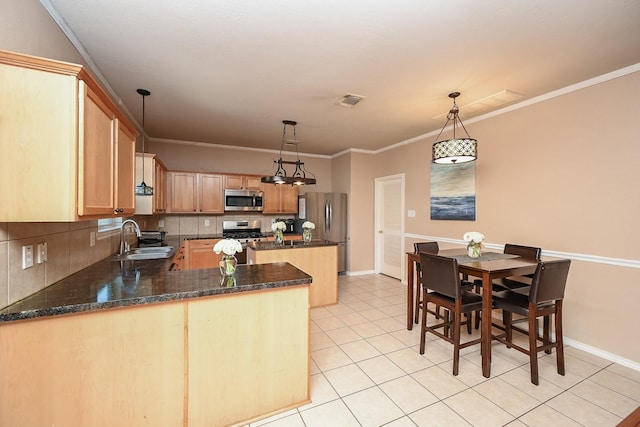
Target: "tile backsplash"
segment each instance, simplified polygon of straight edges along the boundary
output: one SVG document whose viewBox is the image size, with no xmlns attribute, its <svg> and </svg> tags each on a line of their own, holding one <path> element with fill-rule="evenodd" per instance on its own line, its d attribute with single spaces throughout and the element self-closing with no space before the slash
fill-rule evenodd
<svg viewBox="0 0 640 427">
<path fill-rule="evenodd" d="M 117 249 L 119 242 L 119 234 L 115 232 L 101 233 L 96 240 L 95 246 L 90 247 L 90 233 L 98 231 L 97 220 L 73 223 L 0 223 L 0 309 L 28 296 L 110 255 Z M 34 265 L 26 269 L 22 269 L 22 247 L 26 245 L 33 245 Z M 37 244 L 47 243 L 47 261 L 37 264 Z"/>
<path fill-rule="evenodd" d="M 71 223 L 0 223 L 0 309 L 12 304 L 52 284 L 117 252 L 119 248 L 119 233 L 114 231 L 97 234 L 98 227 L 97 220 Z M 271 223 L 277 218 L 293 218 L 293 215 L 271 215 L 249 214 L 219 215 L 168 215 L 139 216 L 133 217 L 143 230 L 165 231 L 170 235 L 215 235 L 222 234 L 222 221 L 227 220 L 261 220 L 262 232 L 271 232 Z M 22 248 L 26 245 L 33 245 L 34 253 L 34 266 L 22 270 Z M 36 248 L 39 243 L 47 243 L 47 261 L 37 264 Z M 94 247 L 90 246 L 90 235 L 94 231 L 97 235 Z"/>
</svg>

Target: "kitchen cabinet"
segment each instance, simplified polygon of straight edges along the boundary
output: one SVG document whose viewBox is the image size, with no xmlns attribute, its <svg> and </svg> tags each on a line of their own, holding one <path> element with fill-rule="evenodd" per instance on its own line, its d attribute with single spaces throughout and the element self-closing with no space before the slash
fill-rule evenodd
<svg viewBox="0 0 640 427">
<path fill-rule="evenodd" d="M 195 240 L 189 240 L 185 241 L 186 252 L 185 259 L 185 269 L 190 269 L 217 268 L 219 265 L 219 261 L 222 255 L 213 253 L 213 247 L 220 239 L 199 239 Z"/>
<path fill-rule="evenodd" d="M 156 154 L 148 153 L 144 153 L 144 181 L 147 185 L 152 186 L 154 190 L 153 195 L 147 196 L 136 195 L 135 213 L 139 215 L 148 215 L 166 212 L 166 180 L 167 170 Z M 136 176 L 135 185 L 141 184 L 142 179 L 142 167 L 143 157 L 142 153 L 136 153 Z"/>
<path fill-rule="evenodd" d="M 135 211 L 134 185 L 135 181 L 135 140 L 137 133 L 134 127 L 82 66 L 4 51 L 0 51 L 0 90 L 2 127 L 0 125 L 0 140 L 3 155 L 0 161 L 0 222 L 71 221 L 130 215 Z"/>
<path fill-rule="evenodd" d="M 264 197 L 263 201 L 264 207 L 263 214 L 286 213 L 295 214 L 298 210 L 298 202 L 297 198 L 298 194 L 298 187 L 289 185 L 265 184 L 264 187 Z"/>
<path fill-rule="evenodd" d="M 223 175 L 215 174 L 171 171 L 167 175 L 169 183 L 169 197 L 168 212 L 175 213 L 224 213 L 223 196 Z"/>
<path fill-rule="evenodd" d="M 225 176 L 225 183 L 224 188 L 229 189 L 241 189 L 258 190 L 262 190 L 262 184 L 260 175 L 236 175 L 230 174 Z"/>
</svg>

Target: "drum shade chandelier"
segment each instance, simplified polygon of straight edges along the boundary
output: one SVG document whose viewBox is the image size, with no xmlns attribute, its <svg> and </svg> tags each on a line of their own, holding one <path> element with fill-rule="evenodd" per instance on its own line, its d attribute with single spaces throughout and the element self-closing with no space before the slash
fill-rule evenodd
<svg viewBox="0 0 640 427">
<path fill-rule="evenodd" d="M 299 158 L 298 147 L 298 142 L 296 138 L 296 128 L 297 122 L 290 120 L 283 120 L 283 131 L 279 159 L 273 161 L 277 166 L 275 173 L 271 176 L 265 176 L 261 178 L 261 182 L 265 183 L 278 184 L 305 185 L 316 185 L 316 180 L 315 175 L 305 169 L 304 164 Z M 282 154 L 286 141 L 286 135 L 288 126 L 293 128 L 293 143 L 296 149 L 296 161 L 286 161 L 282 159 Z M 288 175 L 287 171 L 283 165 L 295 165 L 295 169 L 292 175 Z M 313 177 L 307 177 L 307 174 Z"/>
<path fill-rule="evenodd" d="M 153 187 L 147 185 L 144 180 L 145 172 L 144 173 L 145 163 L 145 97 L 150 95 L 150 91 L 143 89 L 137 89 L 137 93 L 142 96 L 142 176 L 142 180 L 141 184 L 137 185 L 135 189 L 135 195 L 148 196 L 153 195 Z"/>
<path fill-rule="evenodd" d="M 459 109 L 456 103 L 456 99 L 460 94 L 460 92 L 451 92 L 448 96 L 453 99 L 453 105 L 447 116 L 447 120 L 439 134 L 432 148 L 432 162 L 440 164 L 453 164 L 469 162 L 477 159 L 477 140 L 470 137 L 459 116 Z M 453 123 L 453 138 L 451 139 L 438 141 L 444 130 L 451 120 Z M 458 125 L 466 132 L 466 138 L 456 138 L 456 132 Z"/>
</svg>

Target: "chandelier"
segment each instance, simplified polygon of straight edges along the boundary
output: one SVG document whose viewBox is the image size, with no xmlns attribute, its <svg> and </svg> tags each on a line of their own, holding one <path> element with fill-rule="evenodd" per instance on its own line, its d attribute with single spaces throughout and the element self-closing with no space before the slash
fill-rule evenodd
<svg viewBox="0 0 640 427">
<path fill-rule="evenodd" d="M 297 122 L 290 120 L 283 120 L 283 131 L 279 159 L 272 161 L 277 165 L 275 173 L 271 176 L 265 176 L 261 178 L 261 182 L 265 183 L 278 184 L 305 185 L 316 185 L 316 180 L 315 175 L 305 169 L 304 164 L 299 158 L 298 147 L 298 142 L 296 138 L 296 128 Z M 286 141 L 287 126 L 293 127 L 293 140 L 292 142 L 296 149 L 296 161 L 286 161 L 282 159 L 282 154 Z M 295 170 L 290 176 L 286 170 L 284 165 L 295 165 Z M 313 177 L 307 177 L 307 174 Z"/>
<path fill-rule="evenodd" d="M 477 159 L 477 140 L 470 137 L 459 116 L 459 109 L 455 100 L 460 94 L 460 92 L 451 92 L 448 96 L 453 99 L 453 105 L 447 116 L 447 120 L 436 140 L 437 142 L 433 144 L 432 151 L 432 162 L 440 164 L 453 164 L 473 161 Z M 445 140 L 438 141 L 444 130 L 451 120 L 453 123 L 453 138 Z M 456 138 L 456 130 L 459 124 L 466 133 L 467 138 Z"/>
</svg>

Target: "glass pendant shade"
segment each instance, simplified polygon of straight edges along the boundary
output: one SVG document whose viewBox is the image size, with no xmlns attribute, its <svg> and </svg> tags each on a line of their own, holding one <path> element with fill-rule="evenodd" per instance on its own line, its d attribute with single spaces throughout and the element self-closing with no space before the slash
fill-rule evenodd
<svg viewBox="0 0 640 427">
<path fill-rule="evenodd" d="M 141 183 L 135 187 L 135 195 L 145 196 L 149 196 L 153 195 L 153 187 L 147 185 L 144 180 L 145 170 L 145 97 L 150 95 L 150 91 L 143 89 L 137 89 L 137 93 L 142 96 L 142 174 Z"/>
</svg>

